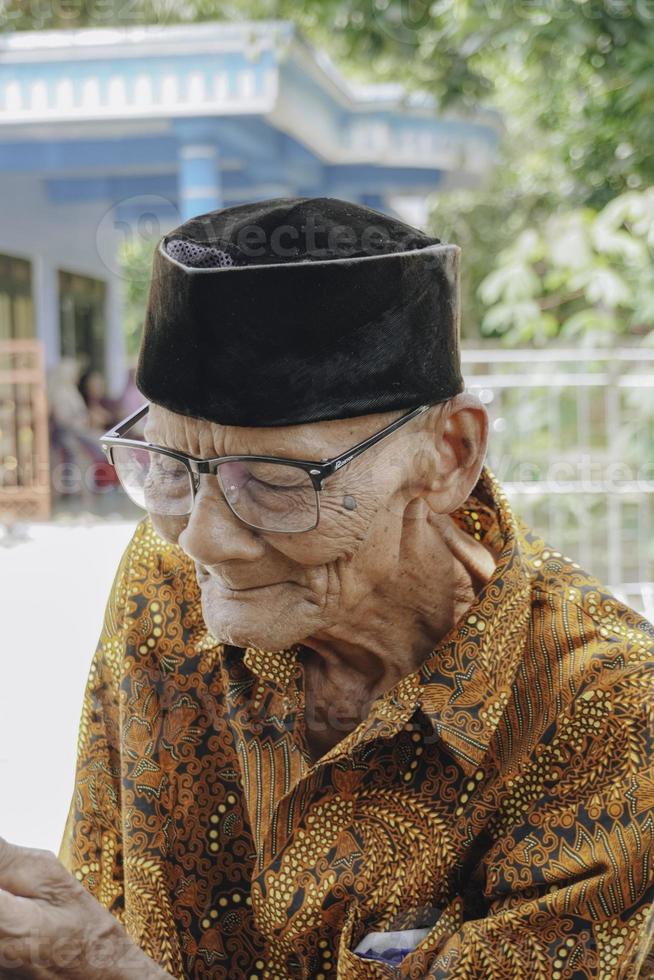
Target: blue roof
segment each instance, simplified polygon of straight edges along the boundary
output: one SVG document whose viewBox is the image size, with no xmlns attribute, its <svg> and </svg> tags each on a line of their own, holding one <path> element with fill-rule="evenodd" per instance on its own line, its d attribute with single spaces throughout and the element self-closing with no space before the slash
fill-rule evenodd
<svg viewBox="0 0 654 980">
<path fill-rule="evenodd" d="M 289 21 L 263 21 L 15 33 L 0 38 L 0 173 L 33 174 L 44 180 L 47 197 L 53 204 L 96 200 L 114 203 L 145 193 L 175 202 L 180 145 L 189 140 L 210 142 L 219 149 L 224 203 L 284 194 L 329 195 L 385 203 L 392 195 L 425 195 L 438 186 L 473 186 L 492 165 L 501 128 L 498 116 L 488 111 L 463 116 L 440 114 L 433 100 L 421 93 L 408 96 L 398 85 L 355 85 L 347 81 L 324 54 L 308 44 Z"/>
</svg>

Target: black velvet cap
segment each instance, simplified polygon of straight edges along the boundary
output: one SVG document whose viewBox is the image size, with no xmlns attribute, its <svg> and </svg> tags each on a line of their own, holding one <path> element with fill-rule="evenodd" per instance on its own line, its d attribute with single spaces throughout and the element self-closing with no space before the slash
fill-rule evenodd
<svg viewBox="0 0 654 980">
<path fill-rule="evenodd" d="M 276 198 L 214 211 L 191 219 L 161 238 L 155 251 L 147 312 L 136 376 L 137 387 L 148 400 L 179 413 L 233 426 L 281 426 L 383 412 L 443 401 L 463 390 L 459 349 L 459 249 L 376 210 L 334 198 Z"/>
</svg>

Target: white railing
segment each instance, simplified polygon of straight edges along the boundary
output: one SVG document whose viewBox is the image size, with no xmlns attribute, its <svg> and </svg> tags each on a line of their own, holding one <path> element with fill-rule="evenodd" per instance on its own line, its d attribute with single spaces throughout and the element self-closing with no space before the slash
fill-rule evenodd
<svg viewBox="0 0 654 980">
<path fill-rule="evenodd" d="M 463 349 L 463 361 L 467 387 L 479 395 L 490 413 L 491 429 L 488 462 L 509 495 L 517 513 L 552 545 L 571 557 L 614 590 L 621 597 L 654 619 L 654 372 L 654 348 L 630 347 L 601 350 L 556 348 L 507 350 L 495 348 Z"/>
</svg>

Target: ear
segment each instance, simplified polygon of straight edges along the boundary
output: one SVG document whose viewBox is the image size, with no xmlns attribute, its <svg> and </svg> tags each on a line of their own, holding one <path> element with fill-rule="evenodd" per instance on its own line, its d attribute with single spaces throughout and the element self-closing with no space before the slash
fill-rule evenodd
<svg viewBox="0 0 654 980">
<path fill-rule="evenodd" d="M 462 505 L 469 496 L 477 482 L 486 456 L 489 423 L 487 410 L 478 397 L 470 392 L 464 391 L 443 404 L 440 412 L 434 414 L 431 432 L 432 465 L 430 469 L 430 487 L 426 494 L 427 503 L 434 512 L 448 515 Z"/>
</svg>

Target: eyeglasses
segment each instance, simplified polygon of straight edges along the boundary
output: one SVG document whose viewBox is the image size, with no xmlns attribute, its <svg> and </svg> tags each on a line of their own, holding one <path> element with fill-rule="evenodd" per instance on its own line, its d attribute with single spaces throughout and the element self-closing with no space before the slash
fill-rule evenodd
<svg viewBox="0 0 654 980">
<path fill-rule="evenodd" d="M 123 489 L 134 503 L 151 514 L 162 517 L 186 517 L 191 514 L 201 477 L 216 477 L 228 506 L 237 518 L 250 527 L 272 533 L 298 533 L 314 529 L 318 525 L 320 514 L 320 493 L 326 481 L 354 459 L 411 420 L 426 411 L 431 405 L 419 406 L 337 457 L 319 462 L 258 455 L 234 455 L 201 459 L 138 439 L 125 437 L 126 433 L 143 423 L 150 407 L 147 403 L 101 437 L 100 442 L 107 459 L 115 468 Z M 342 504 L 347 509 L 353 509 L 357 503 L 346 494 Z"/>
</svg>

